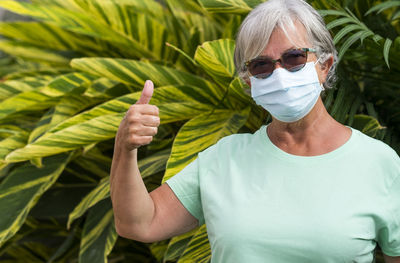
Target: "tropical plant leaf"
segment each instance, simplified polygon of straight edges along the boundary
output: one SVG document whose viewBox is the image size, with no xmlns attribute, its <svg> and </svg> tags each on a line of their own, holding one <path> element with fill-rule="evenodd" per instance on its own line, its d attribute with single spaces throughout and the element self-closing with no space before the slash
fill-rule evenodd
<svg viewBox="0 0 400 263">
<path fill-rule="evenodd" d="M 153 53 L 139 43 L 137 40 L 133 39 L 126 35 L 114 30 L 94 17 L 90 15 L 75 11 L 71 11 L 57 6 L 50 6 L 33 4 L 21 2 L 17 2 L 8 0 L 0 1 L 0 6 L 13 12 L 23 15 L 27 15 L 46 22 L 53 23 L 60 27 L 73 32 L 97 38 L 111 42 L 120 47 L 125 49 L 128 54 L 135 57 L 139 57 L 144 56 L 152 58 L 154 57 Z"/>
<path fill-rule="evenodd" d="M 210 12 L 221 13 L 245 14 L 246 14 L 252 10 L 255 6 L 263 2 L 262 0 L 219 0 L 217 1 L 213 0 L 199 0 L 199 2 L 203 8 Z"/>
<path fill-rule="evenodd" d="M 58 99 L 46 95 L 39 91 L 34 90 L 20 93 L 14 96 L 3 101 L 0 105 L 0 119 L 4 119 L 9 116 L 13 114 L 27 112 L 40 111 L 49 108 L 57 103 Z"/>
<path fill-rule="evenodd" d="M 118 113 L 120 114 L 111 114 L 95 118 L 88 121 L 68 128 L 63 130 L 58 133 L 47 136 L 43 136 L 39 139 L 32 143 L 27 145 L 23 148 L 15 151 L 9 154 L 6 159 L 7 162 L 18 162 L 35 158 L 53 155 L 55 154 L 64 152 L 94 143 L 112 138 L 116 132 L 124 114 Z"/>
<path fill-rule="evenodd" d="M 70 154 L 61 154 L 63 155 L 52 156 L 43 160 L 43 167 L 39 169 L 37 167 L 27 164 L 14 169 L 0 185 L 0 207 L 2 207 L 4 215 L 8 215 L 0 218 L 0 246 L 17 232 L 24 222 L 30 210 L 36 203 L 38 199 L 57 179 L 64 169 L 70 158 Z"/>
<path fill-rule="evenodd" d="M 80 94 L 84 92 L 87 88 L 94 80 L 98 78 L 98 77 L 85 73 L 79 73 L 75 72 L 73 73 L 69 73 L 58 77 L 53 80 L 45 87 L 41 91 L 42 93 L 52 97 L 55 97 L 64 95 L 67 93 L 76 94 Z"/>
<path fill-rule="evenodd" d="M 250 105 L 251 111 L 249 117 L 246 123 L 246 125 L 250 130 L 255 131 L 259 129 L 264 122 L 267 116 L 267 112 L 260 106 L 256 105 L 254 101 L 251 97 L 245 90 L 250 88 L 237 76 L 229 85 L 227 95 L 223 102 L 226 107 L 233 110 L 242 110 L 248 108 Z"/>
<path fill-rule="evenodd" d="M 3 100 L 11 97 L 19 93 L 27 91 L 31 91 L 42 87 L 46 85 L 49 80 L 49 79 L 44 76 L 45 77 L 26 77 L 21 79 L 15 80 L 8 80 L 1 83 L 0 84 L 0 100 Z"/>
<path fill-rule="evenodd" d="M 191 239 L 181 257 L 179 258 L 178 263 L 191 262 L 208 263 L 211 259 L 211 249 L 207 233 L 206 226 L 207 225 L 203 224 L 194 235 Z"/>
<path fill-rule="evenodd" d="M 369 136 L 374 137 L 381 131 L 387 128 L 382 126 L 381 126 L 377 119 L 367 115 L 355 115 L 354 120 L 352 127 L 353 127 L 359 130 Z"/>
<path fill-rule="evenodd" d="M 79 34 L 59 27 L 53 24 L 45 22 L 4 22 L 0 24 L 0 34 L 10 39 L 16 40 L 26 44 L 29 44 L 39 48 L 40 47 L 46 49 L 56 50 L 61 51 L 70 50 L 70 54 L 77 56 L 110 56 L 119 57 L 120 55 L 109 48 L 109 42 L 90 36 Z M 31 34 L 31 32 L 35 32 L 35 34 Z M 71 51 L 76 51 L 75 53 Z"/>
<path fill-rule="evenodd" d="M 389 61 L 389 56 L 390 48 L 392 44 L 392 39 L 391 41 L 388 37 L 385 41 L 384 46 L 383 53 L 386 64 L 388 67 L 389 68 L 390 68 Z"/>
<path fill-rule="evenodd" d="M 142 92 L 137 92 L 106 103 L 87 112 L 77 116 L 57 126 L 32 143 L 9 154 L 6 159 L 7 162 L 17 162 L 30 159 L 47 156 L 75 149 L 112 138 L 113 138 L 125 113 L 129 108 L 140 96 Z M 190 97 L 174 86 L 169 86 L 162 88 L 157 88 L 150 103 L 156 102 L 155 104 L 159 107 L 161 123 L 165 123 L 182 120 L 189 119 L 202 113 L 207 110 L 210 110 L 210 105 L 200 103 L 188 99 Z M 193 87 L 185 86 L 187 90 L 193 91 Z M 166 102 L 158 105 L 157 101 Z M 173 100 L 169 102 L 166 98 Z M 177 95 L 182 93 L 182 97 Z"/>
<path fill-rule="evenodd" d="M 141 4 L 141 7 L 149 12 L 149 8 L 154 8 L 161 11 L 156 15 L 149 15 L 148 12 L 138 12 L 137 6 L 139 1 L 95 1 L 91 0 L 87 1 L 77 0 L 76 2 L 81 6 L 85 13 L 101 21 L 110 28 L 130 40 L 141 50 L 150 55 L 149 57 L 158 58 L 168 58 L 170 51 L 165 49 L 165 42 L 176 42 L 173 34 L 168 34 L 168 32 L 163 19 L 163 13 L 162 6 L 154 1 L 148 1 L 147 6 Z"/>
<path fill-rule="evenodd" d="M 164 255 L 164 262 L 173 261 L 177 261 L 181 256 L 184 252 L 188 244 L 192 238 L 198 231 L 200 227 L 198 227 L 188 232 L 172 238 L 169 243 Z"/>
<path fill-rule="evenodd" d="M 111 251 L 117 239 L 117 234 L 115 229 L 113 211 L 111 201 L 110 199 L 105 199 L 97 204 L 90 210 L 86 219 L 82 234 L 81 243 L 79 254 L 79 263 L 107 262 L 107 256 Z"/>
<path fill-rule="evenodd" d="M 221 39 L 213 41 L 209 42 L 206 42 L 197 48 L 194 59 L 221 87 L 225 87 L 230 84 L 232 80 L 235 73 L 235 68 L 233 60 L 234 47 L 235 47 L 234 41 L 229 39 Z"/>
<path fill-rule="evenodd" d="M 15 41 L 10 41 L 2 40 L 0 43 L 0 50 L 8 54 L 25 59 L 33 61 L 45 63 L 58 65 L 59 66 L 64 66 L 69 64 L 70 59 L 62 55 L 56 51 L 47 49 L 41 48 L 36 47 Z"/>
<path fill-rule="evenodd" d="M 81 216 L 90 208 L 96 204 L 100 201 L 110 196 L 110 190 L 109 177 L 105 177 L 99 182 L 98 186 L 94 189 L 87 195 L 83 199 L 74 209 L 69 215 L 67 226 L 69 228 L 74 220 L 75 220 Z M 170 149 L 168 149 L 163 151 L 157 152 L 154 154 L 138 161 L 138 165 L 143 179 L 161 171 L 165 170 L 165 165 L 168 159 L 170 153 Z"/>
<path fill-rule="evenodd" d="M 72 60 L 71 65 L 74 68 L 94 75 L 106 77 L 110 79 L 137 86 L 138 87 L 143 87 L 145 81 L 149 79 L 153 81 L 156 87 L 158 86 L 175 85 L 191 85 L 199 87 L 209 93 L 209 97 L 215 101 L 219 100 L 223 97 L 224 93 L 221 89 L 217 88 L 211 83 L 204 79 L 191 74 L 168 67 L 133 60 L 121 59 L 93 58 L 85 58 L 81 59 L 76 59 Z"/>
<path fill-rule="evenodd" d="M 374 6 L 368 10 L 365 14 L 366 15 L 368 15 L 374 12 L 380 13 L 381 12 L 387 9 L 394 7 L 399 7 L 400 5 L 400 1 L 392 0 L 390 1 L 386 1 L 377 5 Z"/>
<path fill-rule="evenodd" d="M 341 17 L 343 18 L 339 18 L 334 20 L 327 24 L 327 26 L 326 26 L 328 30 L 330 30 L 338 26 L 345 25 L 343 24 L 348 24 L 353 22 L 353 19 L 348 17 Z"/>
<path fill-rule="evenodd" d="M 37 124 L 33 131 L 30 133 L 28 143 L 32 143 L 33 142 L 52 128 L 58 124 L 72 116 L 77 113 L 85 109 L 90 106 L 97 104 L 104 100 L 101 98 L 93 98 L 76 94 L 72 94 L 63 97 L 58 103 L 45 114 Z"/>
<path fill-rule="evenodd" d="M 188 119 L 212 108 L 213 98 L 207 94 L 207 92 L 200 88 L 187 85 L 178 85 L 174 86 L 167 86 L 156 88 L 149 104 L 157 105 L 160 110 L 161 123 L 166 123 Z M 66 128 L 103 115 L 109 114 L 122 113 L 127 111 L 131 105 L 135 103 L 139 98 L 141 94 L 141 91 L 131 94 L 125 95 L 113 100 L 108 101 L 87 111 L 73 117 L 60 124 L 51 130 L 50 133 L 54 133 Z"/>
<path fill-rule="evenodd" d="M 163 179 L 163 182 L 173 176 L 181 170 L 194 159 L 196 158 L 197 153 L 216 143 L 220 139 L 225 136 L 235 133 L 245 124 L 249 115 L 250 107 L 240 112 L 227 110 L 216 110 L 211 112 L 207 112 L 187 122 L 179 131 L 175 139 L 170 157 L 167 164 L 167 169 Z"/>
</svg>

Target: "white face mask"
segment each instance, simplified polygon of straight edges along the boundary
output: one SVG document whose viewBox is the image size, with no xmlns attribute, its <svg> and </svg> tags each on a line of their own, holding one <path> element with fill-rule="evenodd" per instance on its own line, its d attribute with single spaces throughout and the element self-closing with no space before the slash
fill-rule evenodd
<svg viewBox="0 0 400 263">
<path fill-rule="evenodd" d="M 301 70 L 294 72 L 290 72 L 283 68 L 277 68 L 273 71 L 272 75 L 265 79 L 259 79 L 254 77 L 250 77 L 251 85 L 251 93 L 252 97 L 256 103 L 264 108 L 275 118 L 283 122 L 294 122 L 299 120 L 308 114 L 312 109 L 316 103 L 323 88 L 319 81 L 317 72 L 315 68 L 315 62 L 308 62 Z"/>
</svg>

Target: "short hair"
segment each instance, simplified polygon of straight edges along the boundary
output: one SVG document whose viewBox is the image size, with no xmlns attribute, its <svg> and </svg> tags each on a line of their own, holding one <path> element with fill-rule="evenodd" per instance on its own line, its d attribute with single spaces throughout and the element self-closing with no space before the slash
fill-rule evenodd
<svg viewBox="0 0 400 263">
<path fill-rule="evenodd" d="M 311 43 L 313 48 L 316 49 L 316 55 L 321 64 L 325 62 L 332 56 L 333 58 L 333 64 L 329 72 L 325 83 L 324 84 L 325 88 L 330 88 L 336 80 L 335 72 L 337 61 L 337 52 L 334 46 L 332 38 L 325 24 L 323 19 L 315 9 L 306 2 L 302 0 L 270 0 L 255 7 L 247 16 L 241 25 L 237 34 L 235 52 L 234 58 L 237 71 L 239 75 L 242 79 L 248 79 L 249 75 L 244 66 L 245 62 L 259 56 L 266 46 L 274 29 L 278 27 L 283 30 L 286 36 L 290 39 L 287 32 L 286 27 L 295 28 L 294 22 L 297 21 L 304 25 L 307 33 L 307 40 Z"/>
</svg>

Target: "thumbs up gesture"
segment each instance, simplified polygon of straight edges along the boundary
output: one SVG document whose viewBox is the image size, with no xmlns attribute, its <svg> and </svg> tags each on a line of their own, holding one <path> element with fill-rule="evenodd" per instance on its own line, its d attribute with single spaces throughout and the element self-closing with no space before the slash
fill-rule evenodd
<svg viewBox="0 0 400 263">
<path fill-rule="evenodd" d="M 120 125 L 116 137 L 116 144 L 119 146 L 131 151 L 140 147 L 140 146 L 149 144 L 152 140 L 154 135 L 157 135 L 158 127 L 160 125 L 159 110 L 157 106 L 148 104 L 153 94 L 154 88 L 152 81 L 148 80 L 145 83 L 140 99 L 130 107 Z"/>
</svg>

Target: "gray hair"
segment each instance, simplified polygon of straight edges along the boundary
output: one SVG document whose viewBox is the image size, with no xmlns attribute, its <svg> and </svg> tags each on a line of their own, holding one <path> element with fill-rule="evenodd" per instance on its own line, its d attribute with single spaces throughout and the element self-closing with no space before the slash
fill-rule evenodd
<svg viewBox="0 0 400 263">
<path fill-rule="evenodd" d="M 248 79 L 249 75 L 244 66 L 245 62 L 259 56 L 266 46 L 274 29 L 278 27 L 283 31 L 290 41 L 290 39 L 285 26 L 295 29 L 294 21 L 298 21 L 303 24 L 307 32 L 308 39 L 316 51 L 316 55 L 321 65 L 332 56 L 334 61 L 324 84 L 325 88 L 330 88 L 336 79 L 335 71 L 337 62 L 337 52 L 334 46 L 332 38 L 326 27 L 323 19 L 316 10 L 303 0 L 270 0 L 259 5 L 251 11 L 240 26 L 236 40 L 235 57 L 235 63 L 239 76 L 243 79 Z"/>
</svg>

